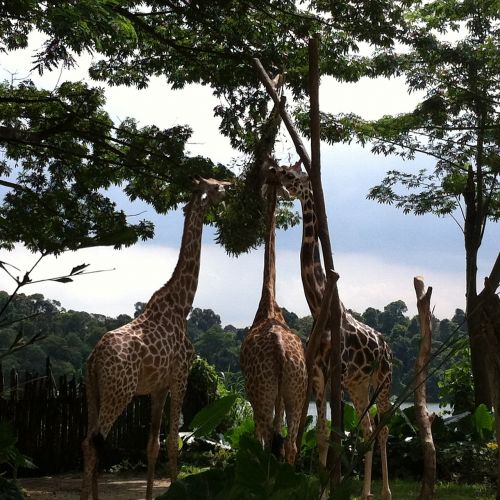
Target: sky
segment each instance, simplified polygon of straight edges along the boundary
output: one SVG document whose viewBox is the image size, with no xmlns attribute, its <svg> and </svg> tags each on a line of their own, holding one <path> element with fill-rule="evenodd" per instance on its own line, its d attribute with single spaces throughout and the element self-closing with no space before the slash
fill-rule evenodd
<svg viewBox="0 0 500 500">
<path fill-rule="evenodd" d="M 398 169 L 412 170 L 433 167 L 430 159 L 422 156 L 411 162 L 403 162 L 400 158 L 378 156 L 355 144 L 330 146 L 322 144 L 322 175 L 335 267 L 340 276 L 338 293 L 346 306 L 362 313 L 368 306 L 382 310 L 388 303 L 401 299 L 406 303 L 410 314 L 416 314 L 416 300 L 412 277 L 422 274 L 426 285 L 433 287 L 432 303 L 438 318 L 452 317 L 456 308 L 464 308 L 465 261 L 462 232 L 451 218 L 405 215 L 394 207 L 382 205 L 366 199 L 368 189 L 380 182 L 387 170 Z M 59 301 L 64 308 L 116 316 L 123 313 L 133 315 L 135 302 L 144 302 L 169 279 L 177 261 L 183 222 L 181 211 L 159 216 L 149 205 L 127 201 L 117 188 L 110 193 L 127 215 L 143 212 L 140 217 L 155 221 L 155 239 L 119 251 L 105 247 L 68 252 L 57 258 L 44 258 L 31 277 L 35 280 L 63 275 L 76 265 L 87 262 L 90 270 L 102 272 L 81 276 L 67 284 L 53 282 L 32 284 L 22 289 L 25 294 L 41 293 L 47 298 Z M 174 92 L 162 78 L 154 78 L 148 88 L 140 91 L 123 87 L 106 88 L 107 110 L 116 122 L 128 117 L 136 118 L 141 126 L 155 124 L 162 128 L 187 124 L 195 131 L 188 145 L 188 151 L 228 165 L 239 157 L 219 131 L 213 109 L 218 103 L 209 88 L 195 85 Z M 221 316 L 222 325 L 249 326 L 257 308 L 262 285 L 263 248 L 234 258 L 214 243 L 214 234 L 210 227 L 205 227 L 198 289 L 193 306 L 212 310 Z M 407 93 L 403 79 L 364 79 L 355 84 L 342 84 L 324 78 L 320 90 L 320 107 L 325 112 L 353 112 L 367 119 L 411 110 L 422 96 Z M 309 314 L 300 279 L 299 259 L 301 226 L 277 233 L 277 302 L 302 317 Z M 489 223 L 479 255 L 479 281 L 490 272 L 500 246 L 500 225 Z M 66 80 L 85 79 L 93 85 L 104 86 L 90 80 L 86 75 L 89 57 L 80 60 L 80 66 L 76 70 L 29 75 L 37 84 L 49 89 Z M 9 79 L 12 73 L 21 78 L 30 74 L 30 50 L 2 56 L 0 76 Z M 12 252 L 0 251 L 0 260 L 14 264 L 21 270 L 29 269 L 38 257 L 19 246 Z M 285 163 L 297 160 L 284 131 L 276 148 L 276 155 Z M 0 275 L 0 290 L 13 291 L 14 283 L 5 275 Z"/>
</svg>

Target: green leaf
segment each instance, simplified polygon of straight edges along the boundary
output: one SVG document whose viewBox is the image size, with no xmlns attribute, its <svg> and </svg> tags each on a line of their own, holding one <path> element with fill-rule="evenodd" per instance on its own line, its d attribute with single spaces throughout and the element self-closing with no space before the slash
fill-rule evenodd
<svg viewBox="0 0 500 500">
<path fill-rule="evenodd" d="M 156 500 L 206 500 L 214 497 L 217 492 L 222 489 L 227 479 L 228 474 L 224 470 L 216 469 L 211 469 L 197 474 L 194 474 L 178 480 L 171 485 L 167 492 L 157 497 Z"/>
<path fill-rule="evenodd" d="M 226 417 L 236 401 L 238 397 L 235 393 L 221 398 L 206 406 L 195 415 L 191 423 L 191 425 L 194 430 L 191 436 L 198 437 L 209 435 L 222 421 Z"/>
<path fill-rule="evenodd" d="M 2 421 L 0 424 L 0 450 L 8 448 L 15 445 L 17 441 L 15 430 L 13 426 L 10 422 L 6 421 Z"/>
<path fill-rule="evenodd" d="M 89 267 L 89 264 L 83 264 L 73 267 L 70 273 L 70 275 L 81 274 L 81 272 L 88 267 Z"/>
<path fill-rule="evenodd" d="M 351 432 L 356 429 L 358 425 L 359 419 L 356 413 L 354 406 L 350 404 L 345 404 L 344 406 L 343 419 L 345 432 Z"/>
<path fill-rule="evenodd" d="M 63 283 L 68 283 L 74 281 L 71 278 L 67 277 L 64 277 L 60 278 L 56 278 L 49 280 L 52 281 Z"/>
<path fill-rule="evenodd" d="M 473 424 L 481 439 L 483 440 L 485 431 L 493 432 L 494 427 L 495 417 L 489 412 L 487 408 L 484 404 L 480 404 L 475 410 L 472 416 Z"/>
</svg>

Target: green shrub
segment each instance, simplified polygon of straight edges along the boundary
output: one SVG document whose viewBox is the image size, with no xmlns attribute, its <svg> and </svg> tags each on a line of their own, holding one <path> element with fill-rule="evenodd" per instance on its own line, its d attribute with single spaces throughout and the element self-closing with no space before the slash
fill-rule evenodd
<svg viewBox="0 0 500 500">
<path fill-rule="evenodd" d="M 463 345 L 460 347 L 450 360 L 450 368 L 446 369 L 438 382 L 438 394 L 441 407 L 442 406 L 450 405 L 453 409 L 453 414 L 458 414 L 467 411 L 472 411 L 474 407 L 474 390 L 470 357 L 470 349 L 468 346 L 468 342 L 464 341 Z"/>
<path fill-rule="evenodd" d="M 15 482 L 2 477 L 0 477 L 0 498 L 3 500 L 26 500 L 25 496 L 21 492 Z"/>
<path fill-rule="evenodd" d="M 247 500 L 261 498 L 285 499 L 290 498 L 299 498 L 305 500 L 318 498 L 320 489 L 319 480 L 315 477 L 295 472 L 290 465 L 278 462 L 271 452 L 264 450 L 257 441 L 247 436 L 242 436 L 239 443 L 239 449 L 232 463 L 221 469 L 212 469 L 180 479 L 172 484 L 166 493 L 157 498 L 157 500 Z"/>
<path fill-rule="evenodd" d="M 457 481 L 468 483 L 493 481 L 496 464 L 496 446 L 492 443 L 494 432 L 494 416 L 481 404 L 473 413 L 466 412 L 456 415 L 445 417 L 437 415 L 432 423 L 432 430 L 436 451 L 438 479 L 444 481 Z M 423 468 L 422 447 L 417 431 L 414 407 L 409 407 L 403 410 L 396 410 L 389 423 L 390 434 L 388 448 L 389 469 L 391 470 L 391 476 L 403 479 L 420 479 Z M 374 467 L 374 473 L 377 474 L 378 464 L 378 458 L 375 454 Z"/>
</svg>

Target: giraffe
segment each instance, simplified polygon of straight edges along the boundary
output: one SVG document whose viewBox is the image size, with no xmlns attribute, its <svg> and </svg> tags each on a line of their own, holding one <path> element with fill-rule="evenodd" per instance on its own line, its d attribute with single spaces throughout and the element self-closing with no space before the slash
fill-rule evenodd
<svg viewBox="0 0 500 500">
<path fill-rule="evenodd" d="M 349 393 L 357 413 L 361 418 L 361 426 L 364 438 L 369 439 L 373 430 L 373 423 L 368 410 L 372 393 L 376 395 L 378 412 L 382 417 L 390 408 L 390 388 L 392 380 L 392 352 L 379 332 L 357 320 L 341 303 L 341 328 L 342 386 Z M 308 175 L 301 171 L 300 162 L 288 167 L 275 167 L 277 176 L 284 191 L 301 202 L 303 221 L 303 227 L 301 251 L 301 274 L 306 298 L 314 320 L 318 316 L 325 286 L 325 277 L 320 259 L 317 224 L 314 209 L 313 191 Z M 330 331 L 326 331 L 322 337 L 314 364 L 312 386 L 317 408 L 317 432 L 320 463 L 326 465 L 328 446 L 328 433 L 326 425 L 326 387 L 330 363 L 331 341 Z M 382 500 L 390 500 L 392 497 L 389 485 L 386 447 L 388 430 L 385 425 L 377 436 L 381 454 L 383 482 L 382 491 Z M 370 498 L 373 446 L 364 455 L 364 478 L 362 496 L 363 500 Z"/>
<path fill-rule="evenodd" d="M 284 445 L 286 462 L 294 464 L 297 453 L 296 439 L 302 410 L 305 401 L 307 386 L 307 372 L 303 347 L 300 338 L 290 330 L 275 299 L 275 221 L 276 187 L 271 185 L 269 198 L 267 231 L 265 245 L 263 282 L 261 298 L 252 326 L 243 342 L 240 354 L 240 362 L 245 381 L 246 391 L 253 409 L 257 438 L 264 447 L 270 447 L 272 436 L 280 433 L 283 411 L 285 411 L 288 432 Z"/>
<path fill-rule="evenodd" d="M 197 177 L 194 182 L 192 195 L 184 210 L 185 218 L 179 258 L 170 280 L 152 295 L 143 312 L 129 323 L 105 334 L 99 341 L 87 360 L 85 381 L 88 411 L 88 424 L 87 435 L 82 444 L 84 463 L 81 500 L 87 500 L 91 489 L 93 500 L 98 499 L 97 470 L 97 447 L 102 444 L 115 421 L 135 395 L 150 394 L 152 419 L 147 449 L 148 465 L 146 499 L 151 500 L 155 466 L 159 450 L 159 432 L 165 399 L 170 392 L 170 427 L 167 447 L 172 482 L 177 477 L 178 431 L 181 409 L 191 364 L 194 358 L 194 349 L 186 333 L 186 318 L 191 308 L 197 287 L 200 263 L 201 243 L 204 216 L 209 207 L 222 200 L 227 182 Z"/>
</svg>

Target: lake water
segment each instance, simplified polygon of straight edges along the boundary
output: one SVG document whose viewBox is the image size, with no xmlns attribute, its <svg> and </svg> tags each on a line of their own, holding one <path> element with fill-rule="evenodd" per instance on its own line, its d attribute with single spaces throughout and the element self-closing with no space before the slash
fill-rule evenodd
<svg viewBox="0 0 500 500">
<path fill-rule="evenodd" d="M 440 408 L 438 403 L 428 403 L 427 405 L 429 413 L 434 413 L 439 414 L 446 410 L 446 408 Z M 315 419 L 317 414 L 316 409 L 316 405 L 314 402 L 310 402 L 308 409 L 308 415 L 312 415 Z M 404 402 L 401 406 L 401 408 L 405 408 L 413 405 L 413 402 Z M 327 418 L 330 419 L 330 406 L 331 405 L 327 404 Z"/>
</svg>

